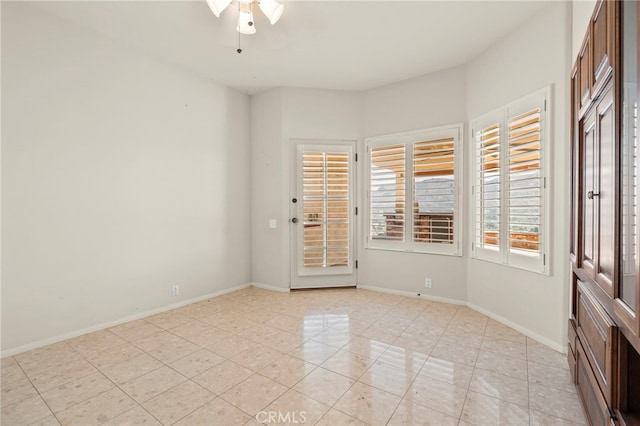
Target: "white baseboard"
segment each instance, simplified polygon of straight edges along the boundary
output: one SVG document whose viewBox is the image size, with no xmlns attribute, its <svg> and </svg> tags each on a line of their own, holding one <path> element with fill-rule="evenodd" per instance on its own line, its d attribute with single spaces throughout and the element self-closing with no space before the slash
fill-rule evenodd
<svg viewBox="0 0 640 426">
<path fill-rule="evenodd" d="M 290 292 L 290 288 L 284 288 L 256 282 L 251 282 L 225 289 L 201 296 L 143 312 L 113 321 L 100 324 L 38 341 L 6 350 L 2 350 L 0 358 L 10 356 L 69 339 L 147 317 L 160 313 L 243 289 L 251 286 L 277 292 L 286 293 Z M 567 346 L 560 345 L 534 332 L 511 321 L 474 304 L 464 301 L 386 288 L 358 284 L 357 288 L 402 296 L 429 300 L 457 305 L 466 306 L 479 312 L 555 350 L 566 354 Z"/>
<path fill-rule="evenodd" d="M 250 285 L 254 287 L 263 289 L 277 292 L 288 293 L 290 292 L 290 288 L 285 288 L 257 282 L 251 282 Z"/>
<path fill-rule="evenodd" d="M 113 321 L 104 323 L 63 334 L 6 350 L 1 351 L 0 358 L 14 355 L 41 347 L 56 343 L 90 333 L 102 330 L 125 323 L 137 320 L 184 306 L 223 295 L 229 293 L 250 287 L 252 283 L 247 283 L 229 288 L 175 303 L 159 308 L 153 309 L 129 316 Z"/>
<path fill-rule="evenodd" d="M 358 284 L 357 288 L 392 294 L 408 297 L 418 298 L 468 307 L 513 329 L 559 352 L 567 354 L 567 346 L 563 346 L 511 321 L 474 304 L 459 300 L 421 294 L 406 291 L 396 290 L 373 286 L 363 285 Z"/>
<path fill-rule="evenodd" d="M 358 284 L 356 288 L 362 289 L 397 295 L 407 297 L 418 298 L 433 301 L 447 303 L 449 304 L 466 306 L 468 304 L 464 301 L 435 296 L 426 295 L 421 293 L 417 293 L 380 287 L 365 285 Z"/>
<path fill-rule="evenodd" d="M 534 340 L 559 352 L 566 354 L 567 352 L 567 346 L 563 346 L 536 333 L 507 319 L 472 303 L 467 303 L 468 307 L 481 313 L 486 316 L 495 320 L 517 331 Z"/>
</svg>

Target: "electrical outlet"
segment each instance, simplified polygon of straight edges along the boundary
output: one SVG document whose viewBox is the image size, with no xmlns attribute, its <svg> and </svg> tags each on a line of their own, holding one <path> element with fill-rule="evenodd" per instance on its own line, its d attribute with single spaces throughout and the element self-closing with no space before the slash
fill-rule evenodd
<svg viewBox="0 0 640 426">
<path fill-rule="evenodd" d="M 425 278 L 425 288 L 432 288 L 432 279 L 430 278 Z"/>
<path fill-rule="evenodd" d="M 172 296 L 178 296 L 180 291 L 179 286 L 180 285 L 173 285 L 172 288 Z"/>
</svg>

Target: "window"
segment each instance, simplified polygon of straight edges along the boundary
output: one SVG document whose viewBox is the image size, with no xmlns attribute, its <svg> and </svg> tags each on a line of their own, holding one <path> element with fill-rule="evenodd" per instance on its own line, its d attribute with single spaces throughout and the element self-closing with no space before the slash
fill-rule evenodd
<svg viewBox="0 0 640 426">
<path fill-rule="evenodd" d="M 472 130 L 475 153 L 475 172 L 473 188 L 474 198 L 474 228 L 473 257 L 544 273 L 548 272 L 545 249 L 547 240 L 549 209 L 547 200 L 545 155 L 548 151 L 548 113 L 547 108 L 548 90 L 544 89 L 472 121 Z"/>
<path fill-rule="evenodd" d="M 367 247 L 385 249 L 459 255 L 459 207 L 461 174 L 459 169 L 461 124 L 435 129 L 377 137 L 366 140 L 369 166 L 368 209 L 368 230 Z"/>
</svg>

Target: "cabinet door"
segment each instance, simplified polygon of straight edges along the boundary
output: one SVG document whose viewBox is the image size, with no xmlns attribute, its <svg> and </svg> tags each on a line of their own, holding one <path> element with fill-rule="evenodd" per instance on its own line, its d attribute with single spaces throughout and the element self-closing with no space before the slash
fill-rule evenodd
<svg viewBox="0 0 640 426">
<path fill-rule="evenodd" d="M 591 61 L 590 82 L 592 96 L 598 93 L 612 71 L 613 48 L 614 38 L 615 1 L 611 0 L 600 0 L 597 4 L 592 18 L 591 27 Z"/>
<path fill-rule="evenodd" d="M 605 92 L 590 111 L 580 123 L 580 145 L 583 157 L 582 186 L 581 190 L 582 224 L 581 264 L 584 269 L 609 297 L 614 297 L 614 283 L 617 278 L 617 218 L 618 214 L 616 188 L 617 183 L 616 172 L 616 160 L 618 153 L 616 146 L 614 91 L 610 84 Z"/>
<path fill-rule="evenodd" d="M 597 145 L 596 124 L 596 111 L 592 110 L 579 124 L 580 134 L 580 144 L 584 155 L 581 174 L 582 178 L 582 188 L 580 200 L 582 207 L 582 242 L 581 259 L 580 263 L 583 269 L 595 280 L 596 273 L 597 255 L 598 244 L 597 243 L 598 203 L 598 198 L 592 195 L 597 192 L 597 171 L 599 160 Z"/>
<path fill-rule="evenodd" d="M 617 279 L 618 271 L 616 267 L 617 263 L 617 230 L 618 216 L 616 186 L 617 182 L 616 171 L 617 148 L 616 141 L 616 122 L 613 85 L 601 97 L 596 108 L 597 114 L 596 120 L 597 148 L 599 152 L 598 177 L 596 185 L 597 191 L 593 193 L 593 202 L 597 205 L 598 215 L 597 229 L 598 233 L 597 244 L 597 267 L 596 282 L 610 297 L 614 298 L 614 283 Z"/>
</svg>

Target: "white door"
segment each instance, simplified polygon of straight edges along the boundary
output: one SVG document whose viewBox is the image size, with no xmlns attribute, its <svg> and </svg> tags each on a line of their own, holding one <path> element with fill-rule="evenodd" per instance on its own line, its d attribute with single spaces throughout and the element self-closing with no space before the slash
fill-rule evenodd
<svg viewBox="0 0 640 426">
<path fill-rule="evenodd" d="M 355 286 L 356 282 L 354 262 L 355 256 L 354 242 L 355 238 L 355 142 L 317 143 L 301 142 L 295 145 L 295 165 L 292 182 L 293 191 L 290 200 L 291 251 L 292 255 L 291 288 L 309 288 Z"/>
</svg>

